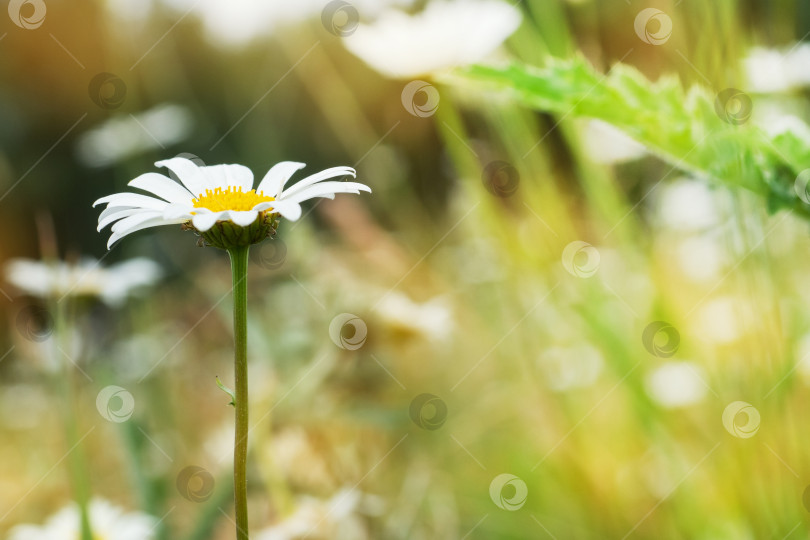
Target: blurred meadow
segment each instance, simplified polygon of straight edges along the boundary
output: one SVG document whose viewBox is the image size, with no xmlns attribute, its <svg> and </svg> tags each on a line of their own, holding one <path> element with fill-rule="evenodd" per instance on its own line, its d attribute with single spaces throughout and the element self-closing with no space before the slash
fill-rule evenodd
<svg viewBox="0 0 810 540">
<path fill-rule="evenodd" d="M 248 481 L 252 539 L 716 539 L 807 538 L 810 525 L 810 454 L 806 447 L 810 390 L 810 292 L 804 282 L 810 270 L 810 40 L 810 4 L 793 0 L 642 1 L 590 0 L 303 0 L 292 2 L 189 0 L 11 0 L 0 26 L 0 259 L 5 269 L 0 299 L 5 323 L 0 338 L 0 538 L 78 540 L 74 498 L 93 498 L 89 516 L 99 540 L 233 539 L 233 411 L 216 381 L 232 386 L 231 278 L 227 256 L 178 227 L 142 230 L 106 251 L 108 231 L 96 232 L 99 211 L 91 203 L 177 154 L 205 164 L 242 163 L 260 177 L 278 161 L 304 161 L 306 174 L 337 165 L 351 166 L 374 193 L 306 203 L 302 221 L 282 221 L 277 237 L 251 247 L 249 274 L 250 439 Z"/>
</svg>

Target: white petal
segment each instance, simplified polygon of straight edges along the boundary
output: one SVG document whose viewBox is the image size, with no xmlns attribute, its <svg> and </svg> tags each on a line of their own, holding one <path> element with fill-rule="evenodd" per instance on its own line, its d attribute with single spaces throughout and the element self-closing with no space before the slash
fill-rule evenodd
<svg viewBox="0 0 810 540">
<path fill-rule="evenodd" d="M 295 172 L 305 167 L 305 163 L 293 162 L 281 162 L 275 165 L 268 171 L 259 184 L 256 190 L 258 194 L 262 192 L 267 196 L 274 197 L 280 193 L 286 183 Z"/>
<path fill-rule="evenodd" d="M 152 193 L 165 200 L 174 203 L 181 203 L 190 204 L 194 196 L 186 189 L 181 185 L 170 178 L 158 173 L 149 172 L 141 175 L 129 182 L 129 185 Z"/>
<path fill-rule="evenodd" d="M 210 229 L 217 221 L 222 219 L 227 212 L 226 210 L 222 212 L 206 213 L 194 215 L 192 221 L 194 227 L 200 232 L 204 232 Z"/>
<path fill-rule="evenodd" d="M 108 203 L 108 207 L 124 207 L 147 208 L 157 210 L 163 210 L 169 203 L 159 199 L 145 195 L 130 193 L 119 193 L 110 195 L 97 200 L 93 206 L 103 203 Z"/>
<path fill-rule="evenodd" d="M 105 227 L 111 223 L 133 215 L 146 212 L 149 213 L 153 213 L 153 211 L 139 208 L 131 209 L 121 209 L 113 208 L 117 211 L 100 218 L 98 224 L 97 231 L 101 231 Z"/>
<path fill-rule="evenodd" d="M 206 188 L 210 188 L 215 187 L 208 184 L 208 179 L 201 169 L 192 161 L 184 158 L 176 157 L 169 159 L 156 162 L 155 165 L 159 167 L 165 167 L 171 170 L 193 195 L 197 196 L 203 194 Z"/>
<path fill-rule="evenodd" d="M 251 224 L 256 220 L 258 216 L 258 212 L 254 210 L 248 211 L 229 211 L 231 221 L 236 224 L 245 227 Z"/>
<path fill-rule="evenodd" d="M 361 191 L 371 191 L 369 187 L 359 183 L 351 182 L 326 182 L 310 186 L 303 190 L 288 197 L 284 194 L 282 201 L 286 201 L 299 203 L 312 198 L 328 196 L 337 193 L 350 193 L 357 194 Z"/>
<path fill-rule="evenodd" d="M 270 201 L 257 204 L 252 210 L 263 211 L 273 208 L 273 212 L 281 214 L 285 218 L 294 221 L 301 217 L 302 210 L 299 204 L 285 201 Z"/>
<path fill-rule="evenodd" d="M 356 171 L 350 167 L 340 166 L 327 169 L 303 179 L 283 192 L 284 197 L 288 194 L 292 195 L 301 191 L 306 187 L 330 178 L 348 176 L 356 177 Z"/>
<path fill-rule="evenodd" d="M 240 187 L 246 192 L 252 190 L 254 177 L 252 171 L 248 168 L 244 166 L 236 164 L 228 164 L 226 165 L 218 165 L 203 167 L 201 169 L 207 177 L 209 183 L 215 187 L 227 188 L 231 186 Z"/>
<path fill-rule="evenodd" d="M 209 209 L 199 208 L 195 208 L 185 205 L 171 205 L 165 209 L 163 213 L 163 218 L 169 220 L 174 220 L 183 219 L 188 220 L 192 218 L 193 214 L 198 213 L 209 213 Z"/>
<path fill-rule="evenodd" d="M 165 220 L 161 217 L 155 217 L 136 226 L 128 229 L 125 231 L 117 231 L 112 234 L 108 241 L 107 246 L 108 249 L 118 240 L 125 236 L 144 229 L 164 225 L 170 225 L 184 222 L 183 220 L 177 221 L 169 221 Z"/>
<path fill-rule="evenodd" d="M 114 213 L 116 213 L 125 210 L 133 209 L 133 207 L 119 206 L 107 206 L 101 213 L 99 216 L 99 221 Z"/>
<path fill-rule="evenodd" d="M 115 233 L 124 233 L 129 229 L 135 227 L 148 220 L 160 217 L 162 220 L 162 216 L 160 212 L 152 211 L 141 211 L 140 213 L 132 215 L 121 220 L 112 225 L 111 231 Z"/>
<path fill-rule="evenodd" d="M 272 208 L 277 201 L 266 201 L 268 202 L 263 202 L 259 203 L 252 208 L 252 210 L 257 211 L 263 211 Z"/>
</svg>

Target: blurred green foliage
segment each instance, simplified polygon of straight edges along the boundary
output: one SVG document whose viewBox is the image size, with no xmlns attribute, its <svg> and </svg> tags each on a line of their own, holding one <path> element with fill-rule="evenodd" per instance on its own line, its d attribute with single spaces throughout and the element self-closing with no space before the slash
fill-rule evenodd
<svg viewBox="0 0 810 540">
<path fill-rule="evenodd" d="M 769 138 L 752 123 L 734 126 L 718 118 L 713 103 L 721 89 L 743 86 L 738 60 L 754 45 L 790 48 L 810 31 L 810 9 L 801 1 L 657 2 L 674 20 L 676 31 L 666 47 L 644 45 L 632 30 L 639 2 L 534 0 L 519 3 L 525 23 L 509 41 L 510 67 L 476 67 L 438 82 L 442 99 L 435 118 L 416 118 L 401 107 L 402 81 L 385 80 L 347 53 L 316 17 L 235 48 L 208 39 L 198 19 L 158 4 L 140 24 L 111 20 L 103 2 L 51 2 L 44 27 L 27 33 L 6 22 L 0 46 L 0 179 L 4 255 L 39 256 L 36 213 L 52 213 L 61 253 L 104 253 L 105 235 L 96 234 L 92 200 L 120 189 L 162 157 L 190 151 L 208 163 L 243 162 L 259 176 L 277 160 L 300 160 L 314 169 L 353 164 L 375 193 L 358 205 L 337 200 L 319 205 L 301 224 L 283 224 L 279 232 L 287 257 L 269 266 L 258 246 L 250 270 L 250 348 L 253 401 L 251 512 L 257 528 L 291 515 L 305 496 L 327 499 L 346 487 L 381 497 L 384 508 L 361 518 L 371 538 L 788 538 L 801 536 L 810 523 L 803 502 L 810 462 L 804 438 L 810 383 L 806 365 L 810 259 L 804 206 L 796 197 L 792 181 L 807 165 L 808 144 L 790 135 Z M 109 260 L 145 253 L 159 261 L 170 274 L 156 292 L 117 311 L 89 302 L 77 303 L 73 325 L 77 340 L 82 428 L 98 426 L 87 442 L 94 493 L 161 518 L 162 538 L 230 538 L 228 471 L 217 443 L 230 437 L 231 410 L 214 377 L 230 385 L 229 277 L 224 254 L 196 248 L 189 232 L 146 230 L 111 252 Z M 57 402 L 39 363 L 44 351 L 17 333 L 14 320 L 25 298 L 7 304 L 9 358 L 0 361 L 2 409 L 1 509 L 20 503 L 0 525 L 42 520 L 70 498 L 64 474 L 45 475 L 63 454 Z M 77 161 L 75 146 L 80 135 L 114 117 L 128 117 L 165 102 L 190 109 L 195 125 L 186 141 L 132 155 L 111 166 L 91 168 Z M 660 208 L 681 173 L 747 189 L 711 190 L 716 223 L 670 227 Z M 604 165 L 589 159 L 578 117 L 607 120 L 649 147 L 653 155 L 626 164 Z M 667 362 L 697 370 L 703 398 L 683 407 L 664 406 L 649 383 Z M 132 420 L 118 426 L 98 419 L 95 396 L 108 383 L 130 388 L 138 406 Z M 328 337 L 329 321 L 342 312 L 356 313 L 369 325 L 369 341 L 358 351 L 339 350 Z M 176 490 L 177 473 L 188 464 L 205 467 L 216 477 L 216 491 L 206 504 L 191 503 Z M 761 428 L 750 440 L 733 437 L 722 425 L 723 410 L 736 399 L 750 402 L 762 413 Z M 597 275 L 585 280 L 565 272 L 560 256 L 572 241 L 590 242 L 602 255 Z M 90 80 L 100 72 L 114 73 L 125 81 L 128 95 L 120 109 L 100 109 L 87 93 Z M 515 474 L 529 487 L 526 504 L 514 513 L 494 505 L 489 484 L 501 473 Z M 652 355 L 641 339 L 648 323 L 666 320 L 680 331 L 680 348 L 670 360 Z M 448 406 L 447 420 L 437 431 L 420 428 L 408 414 L 415 396 L 434 393 Z M 481 172 L 495 159 L 512 164 L 520 180 L 511 197 L 493 197 Z M 450 330 L 430 333 L 418 325 L 428 312 L 401 306 L 444 306 L 451 316 Z M 789 95 L 752 96 L 754 107 L 771 99 L 807 119 L 808 93 L 798 90 Z M 565 389 L 555 385 L 566 372 L 590 382 Z M 765 210 L 792 208 L 773 217 Z"/>
</svg>

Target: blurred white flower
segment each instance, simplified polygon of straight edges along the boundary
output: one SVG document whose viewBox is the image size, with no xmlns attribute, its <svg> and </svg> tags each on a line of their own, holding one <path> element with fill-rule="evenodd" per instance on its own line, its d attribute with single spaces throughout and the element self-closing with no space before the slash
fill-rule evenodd
<svg viewBox="0 0 810 540">
<path fill-rule="evenodd" d="M 601 352 L 589 345 L 583 344 L 570 347 L 553 347 L 544 352 L 538 361 L 538 365 L 546 376 L 548 385 L 551 390 L 560 392 L 588 386 L 594 383 L 602 371 L 604 361 Z"/>
<path fill-rule="evenodd" d="M 361 514 L 377 514 L 381 509 L 382 502 L 379 497 L 368 495 L 354 489 L 342 489 L 329 499 L 323 499 L 307 496 L 300 498 L 297 507 L 293 513 L 275 525 L 258 532 L 255 536 L 255 540 L 290 540 L 303 538 L 345 540 L 363 540 L 372 538 Z"/>
<path fill-rule="evenodd" d="M 138 258 L 101 268 L 100 262 L 90 258 L 82 258 L 76 264 L 60 261 L 49 262 L 24 259 L 12 259 L 5 266 L 5 276 L 7 281 L 26 294 L 45 299 L 62 297 L 66 295 L 97 297 L 111 306 L 118 306 L 138 288 L 150 286 L 158 280 L 162 273 L 157 263 L 145 258 Z"/>
<path fill-rule="evenodd" d="M 716 235 L 704 234 L 690 236 L 677 243 L 675 247 L 675 252 L 678 264 L 686 276 L 695 281 L 709 281 L 718 278 L 721 271 L 727 263 L 727 255 L 724 246 L 717 240 Z M 665 249 L 671 249 L 671 241 L 664 241 Z"/>
<path fill-rule="evenodd" d="M 757 123 L 770 137 L 774 138 L 780 135 L 791 133 L 806 143 L 810 144 L 810 126 L 802 119 L 794 114 L 786 113 L 778 113 L 774 111 L 770 111 L 770 113 L 761 120 L 758 119 Z"/>
<path fill-rule="evenodd" d="M 429 3 L 422 12 L 412 15 L 393 9 L 386 11 L 373 24 L 360 24 L 355 32 L 344 38 L 344 43 L 349 50 L 381 74 L 391 78 L 411 78 L 480 61 L 500 46 L 520 25 L 522 18 L 519 10 L 508 3 L 497 0 L 442 0 Z"/>
<path fill-rule="evenodd" d="M 668 408 L 675 408 L 687 406 L 701 401 L 705 396 L 707 388 L 704 382 L 705 374 L 700 366 L 691 362 L 683 361 L 670 361 L 662 364 L 649 373 L 646 380 L 646 387 L 648 395 L 661 406 Z"/>
<path fill-rule="evenodd" d="M 598 163 L 609 164 L 616 164 L 636 160 L 648 154 L 645 147 L 612 125 L 597 119 L 589 119 L 582 122 L 580 132 L 584 150 L 591 160 Z"/>
<path fill-rule="evenodd" d="M 403 293 L 393 292 L 384 297 L 377 307 L 377 311 L 384 322 L 396 328 L 420 334 L 430 339 L 440 341 L 448 338 L 453 327 L 452 313 L 447 302 L 441 298 L 435 298 L 423 303 L 416 303 Z"/>
<path fill-rule="evenodd" d="M 192 13 L 200 18 L 210 38 L 220 44 L 235 46 L 242 46 L 257 38 L 271 34 L 282 27 L 296 24 L 319 17 L 329 0 L 268 1 L 264 0 L 230 0 L 226 2 L 219 0 L 162 0 L 166 4 L 182 12 Z M 351 0 L 350 4 L 359 12 L 365 16 L 374 14 L 391 5 L 407 7 L 412 4 L 414 0 Z M 120 2 L 141 2 L 144 0 L 116 0 Z"/>
<path fill-rule="evenodd" d="M 719 344 L 730 344 L 741 338 L 750 319 L 745 305 L 737 298 L 730 296 L 722 296 L 706 302 L 700 309 L 695 319 L 694 326 L 694 335 L 705 342 Z"/>
<path fill-rule="evenodd" d="M 84 164 L 91 167 L 100 167 L 109 165 L 150 150 L 161 149 L 182 141 L 190 135 L 193 125 L 193 118 L 186 107 L 173 104 L 162 104 L 137 114 L 117 116 L 106 121 L 101 125 L 82 134 L 78 140 L 76 150 L 78 159 Z"/>
<path fill-rule="evenodd" d="M 657 203 L 659 217 L 665 226 L 673 229 L 687 231 L 696 231 L 713 227 L 721 222 L 721 215 L 717 207 L 716 196 L 714 192 L 702 182 L 687 178 L 682 178 L 662 187 Z"/>
<path fill-rule="evenodd" d="M 747 90 L 755 92 L 782 92 L 810 85 L 810 72 L 807 68 L 810 63 L 810 44 L 803 43 L 797 45 L 785 52 L 773 49 L 757 48 L 752 49 L 748 57 L 744 59 L 743 63 L 747 81 Z"/>
<path fill-rule="evenodd" d="M 95 538 L 106 540 L 150 540 L 154 538 L 154 530 L 158 521 L 153 517 L 139 512 L 127 513 L 122 509 L 100 499 L 94 499 L 89 506 L 89 517 Z M 9 533 L 8 540 L 76 540 L 80 538 L 80 526 L 78 509 L 74 504 L 64 508 L 49 518 L 44 525 L 23 524 L 15 527 Z"/>
</svg>

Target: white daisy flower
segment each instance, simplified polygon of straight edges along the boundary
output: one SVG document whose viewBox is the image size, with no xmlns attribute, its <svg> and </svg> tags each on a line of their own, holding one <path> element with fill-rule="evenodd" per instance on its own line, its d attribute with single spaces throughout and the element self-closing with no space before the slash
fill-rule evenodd
<svg viewBox="0 0 810 540">
<path fill-rule="evenodd" d="M 422 12 L 412 16 L 398 10 L 392 9 L 385 12 L 372 24 L 361 24 L 356 31 L 344 39 L 344 43 L 349 50 L 381 74 L 393 78 L 410 78 L 477 62 L 496 50 L 520 25 L 522 17 L 518 9 L 507 3 L 496 0 L 456 0 L 430 2 Z"/>
<path fill-rule="evenodd" d="M 100 499 L 96 499 L 90 502 L 89 511 L 89 517 L 92 529 L 96 538 L 107 540 L 150 540 L 154 538 L 157 521 L 154 517 L 139 512 L 127 513 L 122 509 Z M 44 525 L 24 524 L 15 527 L 9 532 L 8 540 L 75 540 L 80 538 L 80 522 L 78 510 L 75 504 L 64 508 L 49 518 Z"/>
<path fill-rule="evenodd" d="M 136 231 L 161 225 L 182 224 L 200 233 L 205 243 L 225 249 L 235 246 L 244 246 L 259 242 L 275 233 L 278 216 L 291 220 L 299 219 L 302 213 L 300 202 L 319 197 L 332 199 L 338 193 L 355 193 L 372 190 L 367 186 L 356 182 L 324 181 L 331 178 L 357 175 L 352 167 L 333 167 L 307 177 L 288 188 L 283 189 L 291 176 L 306 164 L 294 162 L 281 162 L 270 169 L 254 190 L 254 174 L 246 167 L 237 164 L 200 166 L 185 158 L 176 157 L 154 164 L 169 169 L 179 179 L 179 183 L 166 176 L 156 173 L 145 173 L 128 184 L 151 194 L 149 195 L 127 192 L 114 194 L 97 200 L 93 206 L 104 203 L 106 208 L 99 217 L 98 231 L 111 224 L 112 234 L 107 245 L 108 249 L 118 240 Z"/>
<path fill-rule="evenodd" d="M 43 299 L 60 298 L 67 295 L 96 297 L 112 306 L 118 306 L 138 289 L 153 285 L 163 275 L 159 265 L 150 259 L 138 258 L 106 267 L 102 267 L 98 261 L 92 258 L 86 257 L 74 263 L 59 261 L 42 261 L 26 259 L 12 259 L 5 266 L 5 279 L 23 293 Z"/>
</svg>

